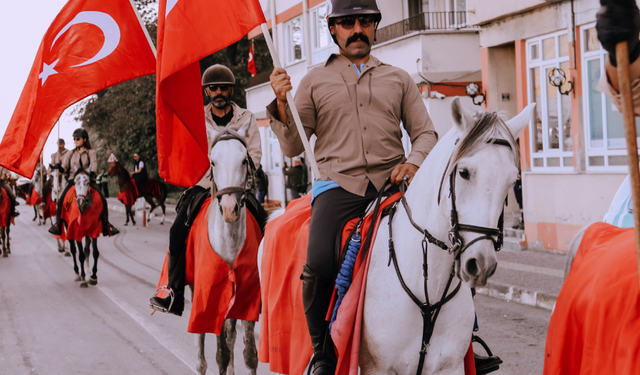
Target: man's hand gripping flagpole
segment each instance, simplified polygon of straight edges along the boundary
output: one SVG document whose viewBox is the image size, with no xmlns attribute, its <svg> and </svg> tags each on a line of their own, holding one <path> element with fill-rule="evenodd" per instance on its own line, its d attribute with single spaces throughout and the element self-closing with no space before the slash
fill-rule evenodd
<svg viewBox="0 0 640 375">
<path fill-rule="evenodd" d="M 317 166 L 313 150 L 310 145 L 305 132 L 292 95 L 290 90 L 287 94 L 287 101 L 292 114 L 306 153 L 308 162 L 311 166 L 312 172 L 313 170 L 314 179 L 317 179 L 321 176 Z M 261 26 L 269 51 L 273 60 L 273 64 L 275 68 L 280 68 L 282 67 L 276 50 L 272 40 L 266 23 L 263 23 Z"/>
</svg>

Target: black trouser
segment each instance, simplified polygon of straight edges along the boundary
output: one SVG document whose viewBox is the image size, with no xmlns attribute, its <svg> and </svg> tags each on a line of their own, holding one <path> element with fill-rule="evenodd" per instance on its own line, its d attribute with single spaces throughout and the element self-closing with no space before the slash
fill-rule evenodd
<svg viewBox="0 0 640 375">
<path fill-rule="evenodd" d="M 108 184 L 107 182 L 104 182 L 100 184 L 102 192 L 107 199 L 109 197 Z"/>
<path fill-rule="evenodd" d="M 371 202 L 376 198 L 377 192 L 373 184 L 369 183 L 364 197 L 353 194 L 341 188 L 336 188 L 326 191 L 315 198 L 311 212 L 306 264 L 303 270 L 302 278 L 303 282 L 302 291 L 302 296 L 306 319 L 314 351 L 314 364 L 319 365 L 328 365 L 335 368 L 337 361 L 332 340 L 328 332 L 328 323 L 325 319 L 330 303 L 335 279 L 339 266 L 336 260 L 335 251 L 336 239 L 345 223 L 349 220 L 363 215 Z"/>
<path fill-rule="evenodd" d="M 90 182 L 90 186 L 99 193 L 103 204 L 103 209 L 101 215 L 101 219 L 103 230 L 103 235 L 108 236 L 109 232 L 108 207 L 106 199 L 103 194 L 101 190 L 94 181 Z M 62 228 L 61 217 L 62 206 L 67 193 L 70 188 L 76 184 L 73 180 L 69 180 L 66 186 L 57 202 L 56 211 L 56 223 L 58 226 L 60 232 Z"/>
</svg>

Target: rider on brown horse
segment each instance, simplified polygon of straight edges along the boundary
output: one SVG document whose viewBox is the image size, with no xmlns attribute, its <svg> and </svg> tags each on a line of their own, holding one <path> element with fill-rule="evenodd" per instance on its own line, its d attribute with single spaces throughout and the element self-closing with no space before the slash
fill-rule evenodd
<svg viewBox="0 0 640 375">
<path fill-rule="evenodd" d="M 108 206 L 105 198 L 100 188 L 96 185 L 94 181 L 97 170 L 97 166 L 96 151 L 91 149 L 88 133 L 84 128 L 78 128 L 73 132 L 73 136 L 76 147 L 70 152 L 66 153 L 61 165 L 62 172 L 67 176 L 67 184 L 57 203 L 56 216 L 56 221 L 49 230 L 50 234 L 61 235 L 62 225 L 60 222 L 60 218 L 64 199 L 68 191 L 74 184 L 73 175 L 77 170 L 82 169 L 89 172 L 91 176 L 91 187 L 99 193 L 103 204 L 103 211 L 101 216 L 102 226 L 102 232 L 104 236 L 117 235 L 120 231 L 108 222 Z"/>
<path fill-rule="evenodd" d="M 208 150 L 212 149 L 212 133 L 226 129 L 237 130 L 248 121 L 251 121 L 246 141 L 248 153 L 253 164 L 259 166 L 262 153 L 260 136 L 255 117 L 251 112 L 240 107 L 230 100 L 235 84 L 235 77 L 229 68 L 221 65 L 213 65 L 204 72 L 202 79 L 202 84 L 206 96 L 210 99 L 210 103 L 204 106 L 208 140 Z M 168 287 L 173 292 L 163 299 L 155 296 L 150 299 L 150 305 L 159 311 L 166 312 L 181 316 L 184 306 L 185 268 L 185 261 L 186 241 L 189 233 L 190 223 L 195 217 L 199 208 L 198 204 L 203 202 L 210 190 L 213 177 L 208 171 L 197 185 L 186 190 L 183 194 L 177 207 L 178 213 L 170 232 L 170 239 L 168 265 Z M 258 223 L 263 231 L 268 216 L 251 192 L 247 192 L 247 207 Z"/>
<path fill-rule="evenodd" d="M 6 169 L 0 166 L 0 182 L 7 193 L 10 199 L 11 203 L 11 216 L 16 217 L 20 214 L 15 208 L 19 203 L 16 199 L 15 195 L 12 189 L 9 185 L 8 182 L 10 178 L 10 172 Z"/>
<path fill-rule="evenodd" d="M 139 153 L 134 153 L 133 158 L 134 156 L 134 172 L 132 172 L 132 177 L 134 178 L 138 191 L 141 193 L 144 187 L 144 183 L 148 180 L 148 175 L 146 166 L 144 162 L 140 158 Z"/>
</svg>

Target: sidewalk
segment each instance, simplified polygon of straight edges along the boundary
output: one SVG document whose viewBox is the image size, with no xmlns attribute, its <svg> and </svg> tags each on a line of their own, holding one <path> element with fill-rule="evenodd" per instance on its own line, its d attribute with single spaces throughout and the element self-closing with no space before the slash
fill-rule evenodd
<svg viewBox="0 0 640 375">
<path fill-rule="evenodd" d="M 109 210 L 125 214 L 125 208 L 124 204 L 119 201 L 115 197 L 107 198 L 107 202 Z M 175 205 L 173 204 L 165 204 L 166 209 L 165 222 L 173 224 L 176 216 Z M 151 215 L 151 219 L 159 222 L 162 218 L 162 209 L 158 206 Z M 142 210 L 134 210 L 136 219 L 142 220 Z M 149 205 L 145 201 L 145 206 L 148 213 Z"/>
</svg>

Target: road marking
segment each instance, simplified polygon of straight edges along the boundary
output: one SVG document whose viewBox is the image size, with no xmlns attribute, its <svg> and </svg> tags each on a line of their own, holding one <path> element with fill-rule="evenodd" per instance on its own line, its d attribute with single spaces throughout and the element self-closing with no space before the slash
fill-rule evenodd
<svg viewBox="0 0 640 375">
<path fill-rule="evenodd" d="M 562 270 L 553 269 L 522 264 L 503 261 L 498 261 L 498 268 L 506 268 L 512 270 L 530 272 L 548 276 L 564 278 L 564 271 Z"/>
<path fill-rule="evenodd" d="M 191 363 L 186 359 L 192 356 L 182 350 L 167 344 L 171 342 L 169 336 L 163 333 L 155 324 L 148 322 L 145 318 L 126 302 L 118 297 L 116 295 L 111 289 L 105 286 L 100 285 L 96 287 L 106 295 L 114 303 L 146 331 L 161 345 L 181 361 L 195 374 L 197 374 L 194 363 Z M 27 221 L 21 218 L 21 221 L 31 230 L 47 245 L 52 249 L 58 251 L 57 246 L 55 246 L 50 242 L 51 238 L 47 238 L 41 233 L 37 231 L 31 226 L 27 225 Z M 73 263 L 72 259 L 62 258 L 68 263 L 72 265 Z"/>
</svg>

